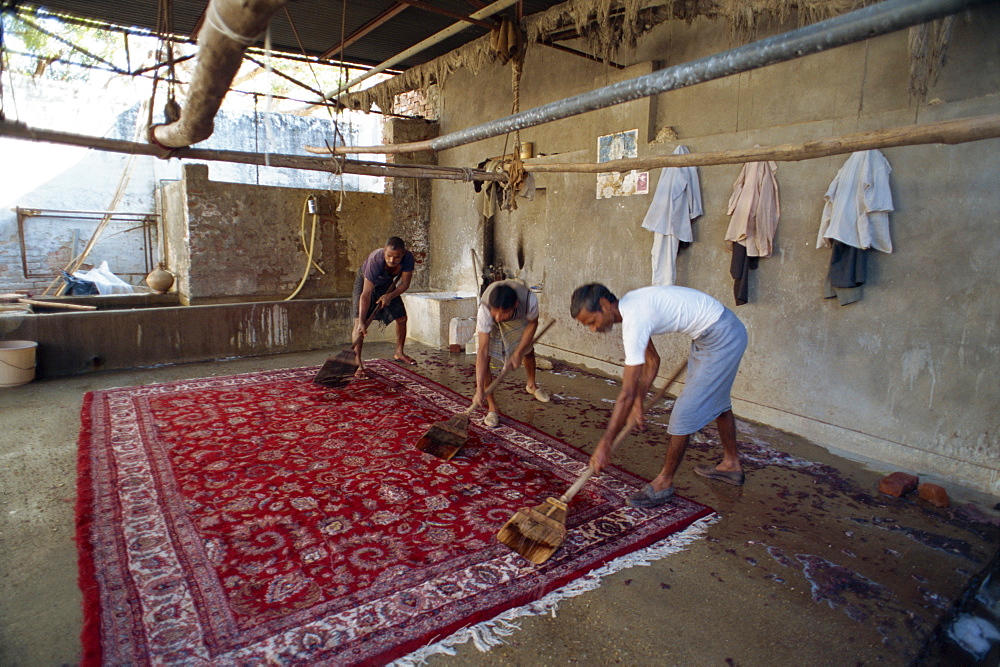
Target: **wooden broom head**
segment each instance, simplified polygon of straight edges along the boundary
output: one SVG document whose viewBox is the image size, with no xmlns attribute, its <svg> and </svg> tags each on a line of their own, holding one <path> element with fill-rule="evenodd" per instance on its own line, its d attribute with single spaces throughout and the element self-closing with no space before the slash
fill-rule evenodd
<svg viewBox="0 0 1000 667">
<path fill-rule="evenodd" d="M 352 350 L 343 350 L 336 355 L 327 359 L 312 381 L 325 387 L 336 388 L 346 386 L 353 378 L 358 366 L 356 355 Z"/>
<path fill-rule="evenodd" d="M 567 530 L 565 525 L 566 505 L 555 498 L 548 498 L 545 503 L 535 508 L 521 508 L 500 530 L 497 535 L 498 540 L 534 564 L 541 564 L 548 560 L 558 549 L 566 538 Z"/>
<path fill-rule="evenodd" d="M 442 459 L 449 460 L 454 457 L 467 441 L 467 436 L 459 434 L 445 428 L 440 423 L 432 425 L 424 435 L 417 441 L 416 446 L 419 450 Z"/>
</svg>

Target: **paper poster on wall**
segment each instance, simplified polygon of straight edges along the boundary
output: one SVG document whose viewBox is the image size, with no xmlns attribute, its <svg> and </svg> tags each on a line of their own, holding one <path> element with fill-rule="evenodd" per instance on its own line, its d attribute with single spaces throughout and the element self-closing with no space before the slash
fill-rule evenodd
<svg viewBox="0 0 1000 667">
<path fill-rule="evenodd" d="M 633 170 L 628 172 L 613 172 L 601 173 L 597 174 L 596 193 L 597 199 L 648 193 L 648 172 L 638 172 Z M 616 133 L 598 137 L 598 163 L 607 162 L 620 159 L 637 157 L 637 145 L 638 129 Z"/>
</svg>

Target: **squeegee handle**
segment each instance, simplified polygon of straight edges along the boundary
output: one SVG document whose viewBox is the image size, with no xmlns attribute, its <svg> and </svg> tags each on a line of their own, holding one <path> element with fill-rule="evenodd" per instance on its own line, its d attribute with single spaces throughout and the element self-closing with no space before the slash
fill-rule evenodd
<svg viewBox="0 0 1000 667">
<path fill-rule="evenodd" d="M 594 473 L 594 469 L 588 466 L 567 491 L 558 499 L 567 505 L 582 488 Z M 675 371 L 671 377 L 656 392 L 653 397 L 646 405 L 646 411 L 650 408 L 664 396 L 668 387 L 675 381 L 687 366 L 686 359 Z M 635 419 L 630 418 L 626 425 L 617 435 L 611 445 L 612 453 L 617 447 L 629 434 L 636 423 Z"/>
<path fill-rule="evenodd" d="M 377 303 L 375 308 L 369 316 L 363 323 L 363 327 L 367 330 L 368 326 L 371 324 L 381 307 L 381 305 Z M 394 290 L 402 273 L 401 271 L 393 280 L 387 292 Z M 357 347 L 363 337 L 359 335 L 353 339 L 351 346 L 352 349 Z"/>
<path fill-rule="evenodd" d="M 665 394 L 668 387 L 677 379 L 687 366 L 687 359 L 677 367 L 672 375 L 656 392 L 652 398 L 646 404 L 644 410 L 647 411 L 654 405 L 662 399 Z M 624 439 L 628 436 L 632 429 L 636 425 L 636 421 L 630 417 L 624 428 L 617 434 L 610 447 L 610 452 L 613 453 Z"/>
<path fill-rule="evenodd" d="M 594 469 L 588 466 L 586 470 L 579 476 L 571 486 L 559 499 L 563 504 L 568 504 L 583 487 L 594 473 Z"/>
<path fill-rule="evenodd" d="M 497 377 L 487 387 L 484 393 L 484 397 L 491 395 L 499 384 L 511 369 L 509 361 L 504 364 L 504 365 Z M 555 319 L 549 321 L 533 339 L 532 345 L 538 342 L 541 337 L 555 324 Z M 480 404 L 474 400 L 471 405 L 463 412 L 469 416 Z"/>
</svg>

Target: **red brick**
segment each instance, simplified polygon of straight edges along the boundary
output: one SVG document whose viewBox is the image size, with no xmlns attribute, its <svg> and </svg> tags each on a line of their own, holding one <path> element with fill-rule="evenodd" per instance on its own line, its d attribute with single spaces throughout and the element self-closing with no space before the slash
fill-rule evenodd
<svg viewBox="0 0 1000 667">
<path fill-rule="evenodd" d="M 938 485 L 930 483 L 923 483 L 918 486 L 919 498 L 937 507 L 946 508 L 950 506 L 950 499 L 946 490 L 942 487 Z"/>
<path fill-rule="evenodd" d="M 878 492 L 896 497 L 900 497 L 914 491 L 917 487 L 919 482 L 919 478 L 913 475 L 901 472 L 894 472 L 881 479 L 878 486 Z"/>
</svg>

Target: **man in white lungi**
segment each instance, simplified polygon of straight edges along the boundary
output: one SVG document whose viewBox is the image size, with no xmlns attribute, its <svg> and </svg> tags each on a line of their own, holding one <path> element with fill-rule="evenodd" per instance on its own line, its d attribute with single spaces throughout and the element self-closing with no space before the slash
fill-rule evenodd
<svg viewBox="0 0 1000 667">
<path fill-rule="evenodd" d="M 478 349 L 476 363 L 476 378 L 477 386 L 474 400 L 481 404 L 485 398 L 489 410 L 483 424 L 493 429 L 499 425 L 499 409 L 492 393 L 484 397 L 486 388 L 491 383 L 490 356 L 502 364 L 509 363 L 512 369 L 524 364 L 527 380 L 525 391 L 541 402 L 549 402 L 549 396 L 536 382 L 536 369 L 533 338 L 538 326 L 538 299 L 522 282 L 514 280 L 502 280 L 490 284 L 481 297 L 477 318 Z"/>
<path fill-rule="evenodd" d="M 631 415 L 639 425 L 643 424 L 643 399 L 657 375 L 661 360 L 651 340 L 652 334 L 681 333 L 692 338 L 685 387 L 675 402 L 668 426 L 669 444 L 663 467 L 658 476 L 628 499 L 633 507 L 655 507 L 665 503 L 673 496 L 673 477 L 683 457 L 690 435 L 715 420 L 723 447 L 723 460 L 717 465 L 696 466 L 695 472 L 701 476 L 735 485 L 743 485 L 744 477 L 737 450 L 735 422 L 731 402 L 731 389 L 747 343 L 746 329 L 733 312 L 711 296 L 690 288 L 678 286 L 655 286 L 642 288 L 626 293 L 620 300 L 603 285 L 592 283 L 575 289 L 571 301 L 571 316 L 595 332 L 607 333 L 615 323 L 622 323 L 625 363 L 622 385 L 607 428 L 590 459 L 590 465 L 597 473 L 610 464 L 612 443 Z"/>
</svg>

